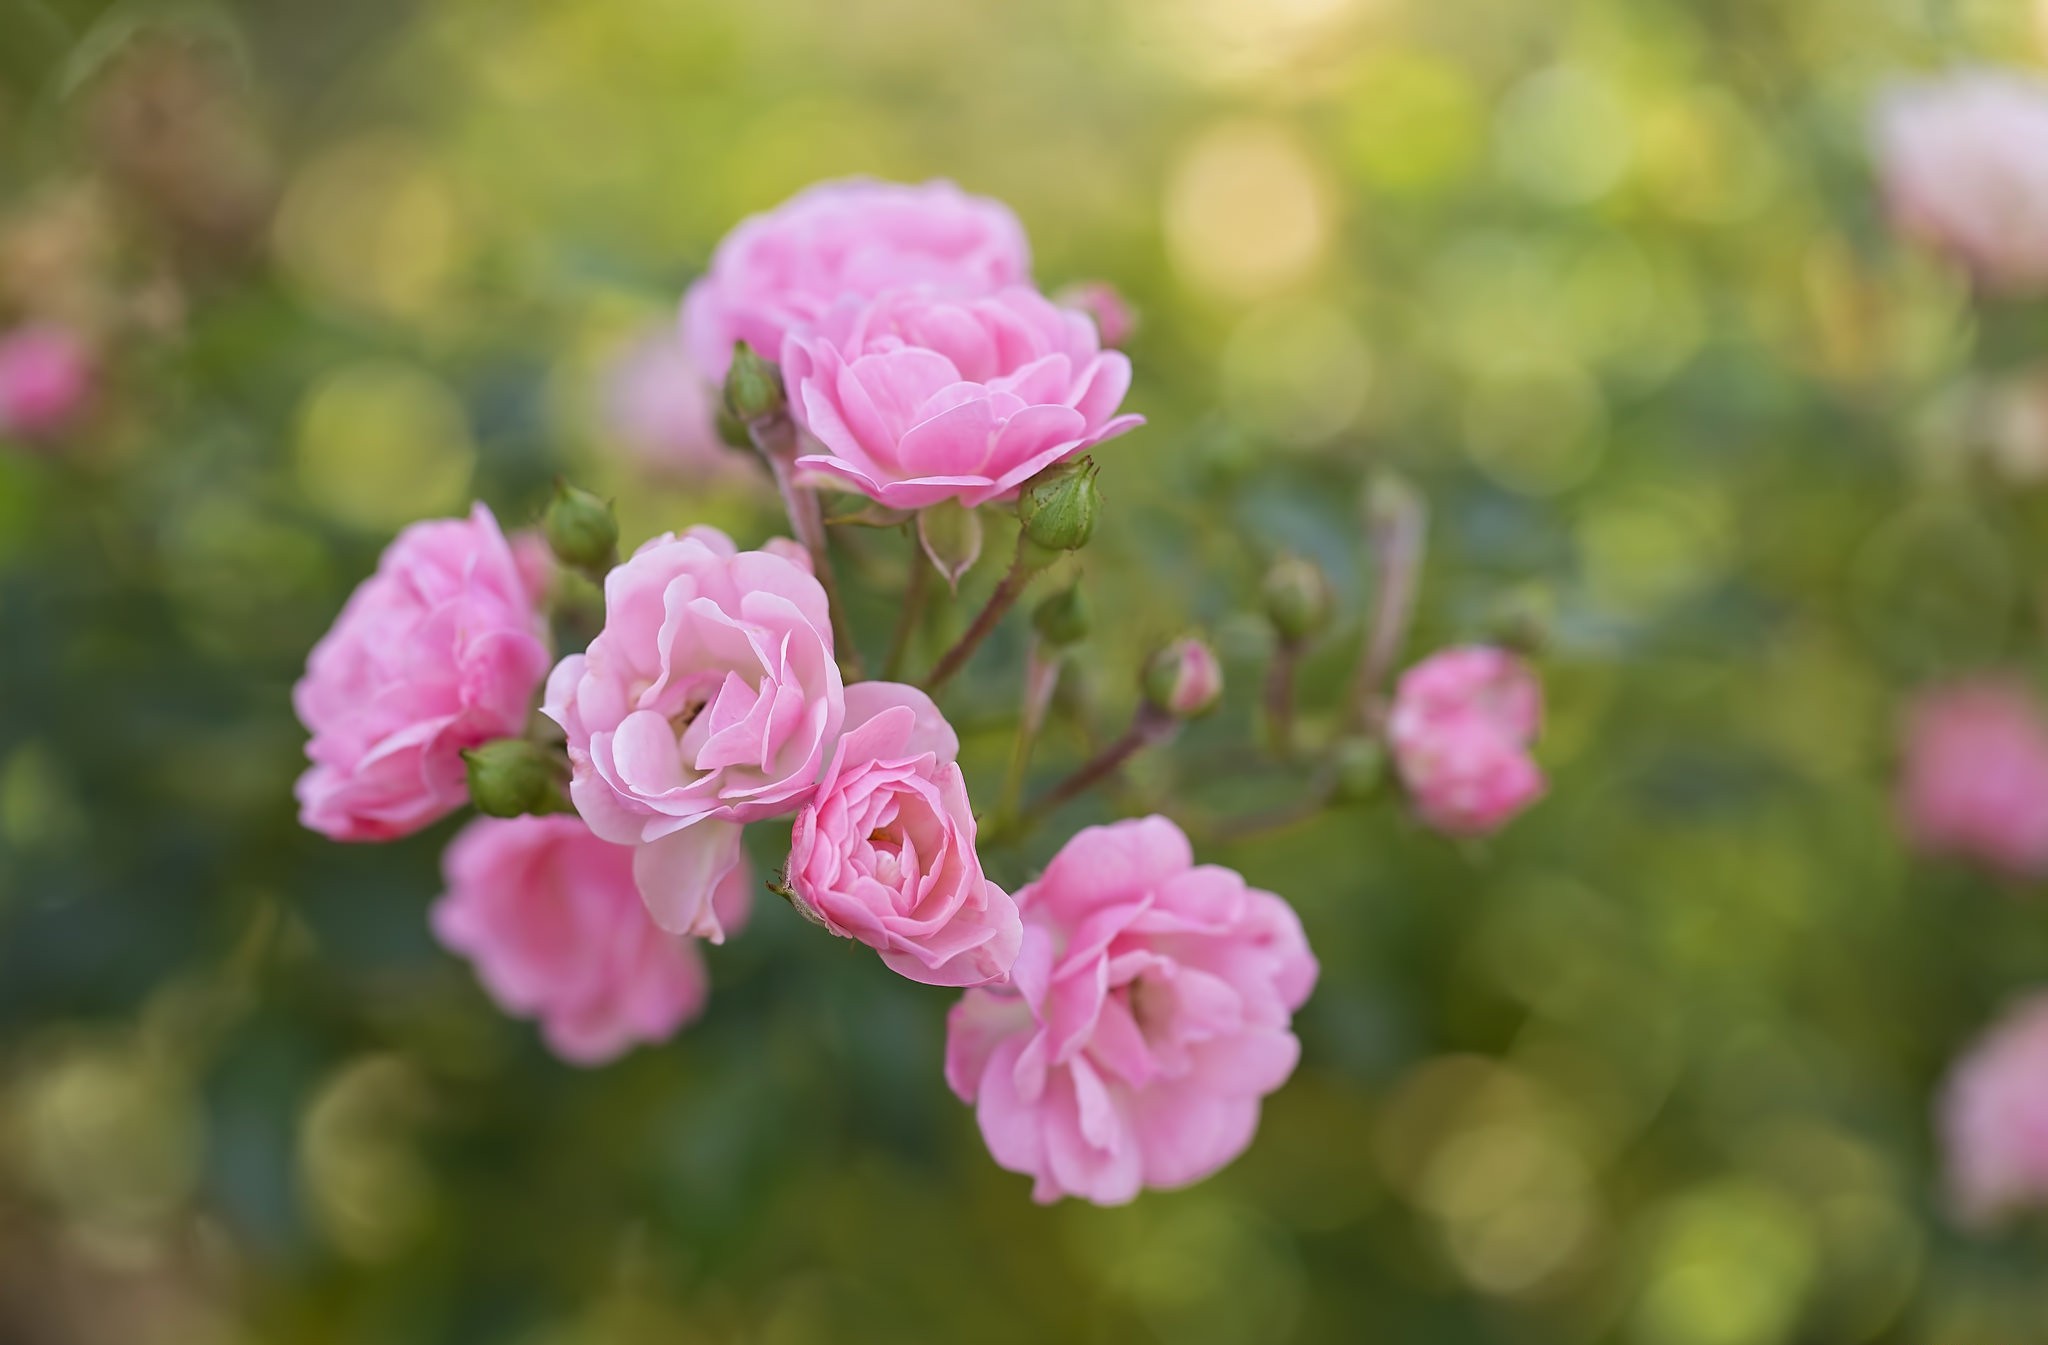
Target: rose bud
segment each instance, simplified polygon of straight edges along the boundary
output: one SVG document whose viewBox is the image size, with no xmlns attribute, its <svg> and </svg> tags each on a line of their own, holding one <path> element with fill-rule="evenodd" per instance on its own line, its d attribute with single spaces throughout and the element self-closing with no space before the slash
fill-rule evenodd
<svg viewBox="0 0 2048 1345">
<path fill-rule="evenodd" d="M 595 495 L 559 481 L 542 520 L 543 533 L 554 555 L 565 565 L 600 579 L 618 560 L 617 547 L 619 531 L 613 506 Z"/>
<path fill-rule="evenodd" d="M 85 343 L 63 328 L 41 325 L 20 327 L 0 337 L 0 433 L 33 440 L 53 437 L 77 422 L 90 399 L 94 364 Z"/>
<path fill-rule="evenodd" d="M 1109 347 L 1121 347 L 1135 331 L 1138 324 L 1136 311 L 1116 288 L 1105 281 L 1084 281 L 1062 288 L 1053 298 L 1061 306 L 1085 312 L 1094 322 L 1103 345 Z"/>
<path fill-rule="evenodd" d="M 1306 557 L 1286 555 L 1275 561 L 1263 580 L 1262 595 L 1265 612 L 1281 639 L 1286 643 L 1298 644 L 1321 632 L 1327 626 L 1333 607 L 1333 597 L 1329 583 L 1320 567 Z"/>
<path fill-rule="evenodd" d="M 781 413 L 787 405 L 781 374 L 774 364 L 761 356 L 745 343 L 740 341 L 734 348 L 723 390 L 724 405 L 733 417 L 743 425 L 769 419 Z"/>
<path fill-rule="evenodd" d="M 502 738 L 463 752 L 471 801 L 482 814 L 502 818 L 553 811 L 558 803 L 556 786 L 566 778 L 566 765 L 560 756 L 525 738 Z"/>
<path fill-rule="evenodd" d="M 1923 692 L 1910 707 L 1905 728 L 1904 767 L 1899 789 L 1898 812 L 1910 843 L 1922 853 L 1960 857 L 2014 878 L 2048 875 L 2048 723 L 2031 691 L 2015 680 L 1981 676 Z"/>
<path fill-rule="evenodd" d="M 1075 582 L 1052 594 L 1038 604 L 1032 615 L 1032 625 L 1039 637 L 1050 647 L 1061 648 L 1078 643 L 1089 635 L 1091 624 L 1090 613 L 1079 583 Z"/>
<path fill-rule="evenodd" d="M 1330 798 L 1335 802 L 1346 804 L 1366 802 L 1377 795 L 1384 781 L 1386 769 L 1386 751 L 1378 741 L 1368 736 L 1348 736 L 1336 744 L 1332 759 L 1333 773 Z"/>
<path fill-rule="evenodd" d="M 1207 644 L 1195 637 L 1181 637 L 1159 651 L 1147 662 L 1143 678 L 1143 693 L 1152 705 L 1177 719 L 1190 719 L 1206 714 L 1219 703 L 1223 689 L 1223 675 L 1217 656 Z"/>
<path fill-rule="evenodd" d="M 1018 513 L 1024 534 L 1032 542 L 1050 551 L 1071 551 L 1085 546 L 1093 534 L 1100 500 L 1095 481 L 1097 469 L 1092 460 L 1084 459 L 1047 470 L 1026 484 L 1018 499 Z"/>
</svg>

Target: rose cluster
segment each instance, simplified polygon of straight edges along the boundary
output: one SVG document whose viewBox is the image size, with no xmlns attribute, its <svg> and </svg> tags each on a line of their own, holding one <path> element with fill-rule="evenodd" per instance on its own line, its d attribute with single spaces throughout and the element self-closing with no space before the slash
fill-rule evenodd
<svg viewBox="0 0 2048 1345">
<path fill-rule="evenodd" d="M 988 876 L 985 832 L 1023 832 L 1223 698 L 1223 664 L 1199 637 L 1176 637 L 1146 664 L 1133 728 L 1028 806 L 1013 796 L 978 814 L 951 726 L 934 698 L 1028 586 L 1093 534 L 1097 494 L 1091 452 L 1141 423 L 1122 409 L 1132 364 L 1110 347 L 1135 321 L 1112 290 L 1089 284 L 1067 308 L 1034 289 L 1025 232 L 1008 209 L 950 186 L 847 181 L 820 185 L 733 230 L 684 300 L 679 338 L 654 371 L 661 436 L 751 443 L 777 482 L 795 537 L 746 548 L 709 526 L 661 534 L 621 558 L 610 507 L 564 486 L 535 532 L 506 536 L 489 509 L 406 529 L 312 653 L 294 702 L 312 736 L 299 793 L 304 824 L 340 841 L 383 841 L 418 831 L 471 802 L 481 813 L 449 845 L 433 929 L 508 1013 L 530 1017 L 562 1058 L 591 1065 L 672 1034 L 706 1002 L 703 948 L 737 934 L 758 881 L 742 840 L 748 825 L 775 822 L 788 850 L 771 888 L 811 923 L 868 947 L 897 975 L 967 992 L 950 1017 L 945 1073 L 1002 1165 L 1033 1176 L 1037 1195 L 1113 1203 L 1210 1174 L 1250 1144 L 1263 1098 L 1287 1080 L 1300 1053 L 1292 1022 L 1318 972 L 1295 911 L 1230 870 L 1197 863 L 1182 826 L 1160 815 L 1082 831 L 1014 895 Z M 1493 831 L 1543 792 L 1528 750 L 1540 717 L 1537 683 L 1517 656 L 1496 648 L 1458 649 L 1422 664 L 1381 704 L 1378 687 L 1401 632 L 1384 615 L 1368 634 L 1357 707 L 1360 741 L 1388 748 L 1422 820 L 1459 836 Z M 1015 512 L 1017 555 L 985 607 L 919 684 L 865 678 L 838 596 L 818 489 L 852 492 L 908 527 L 950 584 L 979 557 L 982 508 Z M 1087 632 L 1086 606 L 1071 582 L 1037 608 L 1011 787 L 1019 782 L 1068 652 Z M 1315 567 L 1289 559 L 1265 587 L 1277 637 L 1274 686 L 1330 617 L 1331 591 Z M 602 588 L 601 629 L 557 660 L 550 611 L 564 601 L 555 566 L 580 571 Z M 1391 514 L 1382 582 L 1413 586 L 1419 520 Z M 1359 795 L 1358 773 L 1311 772 L 1319 807 Z M 1390 589 L 1378 607 L 1404 621 L 1409 602 Z"/>
</svg>

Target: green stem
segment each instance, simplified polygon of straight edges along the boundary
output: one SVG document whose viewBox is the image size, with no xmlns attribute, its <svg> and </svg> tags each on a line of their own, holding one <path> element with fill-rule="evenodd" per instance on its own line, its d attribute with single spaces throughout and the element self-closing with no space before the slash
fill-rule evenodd
<svg viewBox="0 0 2048 1345">
<path fill-rule="evenodd" d="M 814 574 L 826 594 L 838 662 L 847 681 L 859 681 L 863 672 L 861 657 L 846 622 L 844 609 L 831 559 L 822 512 L 815 492 L 798 484 L 795 479 L 796 440 L 794 425 L 783 413 L 748 424 L 749 436 L 770 468 L 796 538 L 811 557 Z"/>
<path fill-rule="evenodd" d="M 1169 741 L 1177 734 L 1181 722 L 1148 703 L 1142 703 L 1129 728 L 1122 735 L 1029 805 L 1019 816 L 1016 835 L 1021 836 L 1059 807 L 1110 777 L 1140 750 Z"/>
<path fill-rule="evenodd" d="M 884 664 L 883 678 L 894 681 L 900 678 L 910 644 L 922 617 L 930 588 L 931 566 L 915 537 L 910 537 L 910 569 L 898 619 Z"/>
<path fill-rule="evenodd" d="M 1029 540 L 1020 533 L 1016 555 L 1010 567 L 968 629 L 942 657 L 923 682 L 925 691 L 936 692 L 959 672 L 982 642 L 1014 604 L 1043 565 L 1032 557 Z"/>
</svg>

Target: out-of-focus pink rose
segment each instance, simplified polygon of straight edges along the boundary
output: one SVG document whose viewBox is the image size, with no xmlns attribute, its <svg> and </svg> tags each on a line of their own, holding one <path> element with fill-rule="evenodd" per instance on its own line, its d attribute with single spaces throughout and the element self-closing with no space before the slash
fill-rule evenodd
<svg viewBox="0 0 2048 1345">
<path fill-rule="evenodd" d="M 716 529 L 700 527 L 652 539 L 606 577 L 606 624 L 584 653 L 564 658 L 549 678 L 543 712 L 566 731 L 573 801 L 593 831 L 606 840 L 636 846 L 635 870 L 642 895 L 662 928 L 721 941 L 724 935 L 711 896 L 719 880 L 739 861 L 741 823 L 792 812 L 806 802 L 842 723 L 846 703 L 823 588 L 787 547 L 742 552 Z"/>
<path fill-rule="evenodd" d="M 1299 1056 L 1290 1018 L 1313 988 L 1318 969 L 1293 910 L 1275 895 L 1249 888 L 1235 871 L 1194 864 L 1188 840 L 1168 819 L 1153 817 L 1082 830 L 1017 897 L 1026 927 L 1009 985 L 971 990 L 949 1015 L 946 1078 L 957 1095 L 975 1106 L 983 1135 L 999 1165 L 1035 1177 L 1034 1198 L 1046 1203 L 1071 1194 L 1105 1205 L 1130 1201 L 1142 1187 L 1177 1188 L 1212 1174 L 1244 1150 L 1256 1129 L 1262 1097 L 1286 1081 Z"/>
<path fill-rule="evenodd" d="M 976 824 L 956 757 L 958 738 L 927 695 L 913 686 L 869 681 L 846 688 L 847 726 L 812 800 L 795 820 L 786 879 L 798 900 L 831 931 L 875 948 L 889 968 L 914 981 L 947 986 L 977 986 L 1007 976 L 1018 950 L 1022 927 L 1014 901 L 984 875 L 976 850 Z"/>
<path fill-rule="evenodd" d="M 1121 347 L 1136 330 L 1138 323 L 1137 313 L 1121 293 L 1106 281 L 1083 281 L 1062 288 L 1054 297 L 1059 305 L 1086 313 L 1094 322 L 1104 347 Z"/>
<path fill-rule="evenodd" d="M 376 573 L 356 589 L 331 630 L 316 644 L 292 696 L 299 717 L 313 735 L 306 751 L 313 765 L 296 783 L 303 824 L 338 841 L 386 840 L 419 830 L 467 801 L 463 751 L 491 739 L 521 734 L 550 661 L 547 629 L 509 544 L 489 510 L 479 502 L 467 519 L 426 521 L 405 529 L 384 553 Z"/>
<path fill-rule="evenodd" d="M 1542 697 L 1536 678 L 1518 656 L 1489 646 L 1466 646 L 1440 651 L 1408 670 L 1400 680 L 1387 725 L 1388 740 L 1405 785 L 1421 818 L 1430 826 L 1454 835 L 1480 835 L 1496 830 L 1543 795 L 1546 780 L 1527 752 L 1540 725 Z"/>
<path fill-rule="evenodd" d="M 733 470 L 749 460 L 720 442 L 715 427 L 715 392 L 703 371 L 690 359 L 679 336 L 668 330 L 648 335 L 625 350 L 609 368 L 604 387 L 604 415 L 613 432 L 648 467 L 680 477 L 696 479 Z"/>
<path fill-rule="evenodd" d="M 813 323 L 844 296 L 868 297 L 898 286 L 922 286 L 944 295 L 972 298 L 1030 278 L 1030 252 L 1024 228 L 1001 202 L 968 194 L 945 180 L 912 185 L 850 179 L 816 184 L 772 210 L 744 220 L 719 244 L 707 272 L 688 290 L 683 307 L 683 331 L 693 361 L 715 381 L 723 381 L 735 342 L 744 340 L 762 357 L 774 360 L 790 332 Z"/>
<path fill-rule="evenodd" d="M 487 993 L 510 1015 L 539 1019 L 548 1047 L 563 1059 L 583 1066 L 604 1063 L 638 1044 L 661 1042 L 702 1011 L 708 989 L 696 941 L 667 934 L 654 925 L 636 892 L 630 849 L 602 841 L 576 816 L 479 817 L 456 837 L 442 858 L 447 891 L 431 910 L 432 927 L 443 946 L 470 959 Z M 728 929 L 744 923 L 750 899 L 750 876 L 744 864 L 735 867 L 715 895 Z"/>
<path fill-rule="evenodd" d="M 1954 1067 L 1941 1100 L 1939 1119 L 1946 1154 L 1948 1187 L 1958 1216 L 1973 1224 L 1988 1224 L 2019 1206 L 2048 1204 L 2048 994 L 2035 994 L 2017 1005 Z"/>
<path fill-rule="evenodd" d="M 56 435 L 75 423 L 84 412 L 92 393 L 93 359 L 85 343 L 64 328 L 30 324 L 0 336 L 0 433 L 35 440 Z"/>
<path fill-rule="evenodd" d="M 1911 842 L 1922 851 L 1971 859 L 2016 877 L 2048 875 L 2048 727 L 2033 696 L 2018 682 L 1990 676 L 1924 691 L 1908 711 L 1905 733 L 1905 758 L 1899 798 L 1901 821 Z"/>
<path fill-rule="evenodd" d="M 558 568 L 551 547 L 539 528 L 526 528 L 515 531 L 508 538 L 515 564 L 526 592 L 537 608 L 544 608 L 554 590 Z"/>
<path fill-rule="evenodd" d="M 971 507 L 1009 495 L 1032 476 L 1142 423 L 1142 416 L 1115 414 L 1130 384 L 1130 361 L 1119 352 L 1102 350 L 1094 326 L 1084 315 L 1059 308 L 1029 288 L 1013 287 L 982 298 L 961 301 L 918 290 L 893 290 L 869 301 L 846 300 L 784 343 L 781 360 L 794 415 L 827 452 L 800 457 L 799 466 L 894 508 L 921 508 L 950 498 Z"/>
<path fill-rule="evenodd" d="M 1208 644 L 1194 637 L 1181 637 L 1163 648 L 1149 660 L 1144 673 L 1144 691 L 1153 704 L 1177 719 L 1197 718 L 1214 708 L 1223 694 L 1223 673 L 1219 660 Z"/>
<path fill-rule="evenodd" d="M 1888 204 L 1899 231 L 1952 257 L 1989 291 L 2033 295 L 2048 290 L 2048 83 L 2011 72 L 1971 71 L 1894 91 L 1880 106 L 1875 126 L 1878 167 Z"/>
</svg>

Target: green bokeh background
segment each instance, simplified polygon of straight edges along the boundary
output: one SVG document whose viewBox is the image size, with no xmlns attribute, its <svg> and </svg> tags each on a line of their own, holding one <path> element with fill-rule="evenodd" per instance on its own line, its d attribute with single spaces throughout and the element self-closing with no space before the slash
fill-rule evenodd
<svg viewBox="0 0 2048 1345">
<path fill-rule="evenodd" d="M 2018 0 L 1104 0 L 1005 5 L 938 0 L 361 0 L 165 6 L 0 0 L 0 215 L 16 220 L 75 206 L 106 228 L 55 230 L 117 287 L 172 311 L 121 329 L 96 422 L 65 453 L 0 455 L 0 1340 L 128 1345 L 934 1341 L 1847 1343 L 2048 1341 L 2043 1244 L 2027 1226 L 1967 1236 L 1944 1213 L 1929 1107 L 1945 1065 L 2012 995 L 2048 980 L 2048 925 L 2035 894 L 1908 858 L 1892 832 L 1889 785 L 1901 697 L 1940 673 L 2038 661 L 2042 501 L 1991 477 L 1954 407 L 1985 369 L 2025 355 L 2023 328 L 1982 325 L 1954 277 L 1889 241 L 1868 175 L 1867 108 L 1888 79 L 1967 60 L 2039 63 L 2048 39 Z M 1231 679 L 1224 711 L 990 866 L 1014 884 L 1079 824 L 1162 805 L 1199 820 L 1286 802 L 1301 784 L 1248 749 L 1268 638 L 1254 613 L 1259 574 L 1285 548 L 1328 568 L 1346 613 L 1305 669 L 1306 730 L 1327 732 L 1371 591 L 1360 492 L 1374 467 L 1398 468 L 1429 496 L 1432 532 L 1414 652 L 1485 633 L 1505 599 L 1538 590 L 1552 606 L 1545 803 L 1485 845 L 1433 837 L 1387 799 L 1260 840 L 1199 845 L 1298 907 L 1324 970 L 1298 1025 L 1305 1057 L 1246 1157 L 1208 1183 L 1116 1210 L 1030 1204 L 1026 1179 L 997 1170 L 939 1074 L 946 993 L 903 982 L 764 899 L 747 934 L 712 953 L 712 1008 L 672 1043 L 593 1072 L 557 1064 L 431 941 L 424 917 L 451 822 L 394 846 L 338 847 L 297 828 L 290 793 L 304 741 L 287 699 L 306 652 L 398 526 L 484 498 L 510 523 L 532 519 L 556 471 L 619 496 L 627 539 L 709 521 L 752 543 L 778 530 L 773 500 L 747 472 L 651 481 L 606 430 L 596 392 L 608 353 L 672 307 L 725 228 L 821 176 L 955 177 L 1013 204 L 1032 233 L 1041 283 L 1108 278 L 1142 311 L 1131 405 L 1152 423 L 1101 452 L 1104 519 L 1080 566 L 1099 619 L 1035 774 L 1042 785 L 1123 722 L 1144 651 L 1190 625 L 1217 639 Z M 1023 645 L 1008 627 L 948 698 L 977 798 L 1000 780 Z M 900 537 L 841 537 L 863 641 L 879 651 L 905 569 Z M 994 582 L 999 529 L 968 597 Z"/>
</svg>

